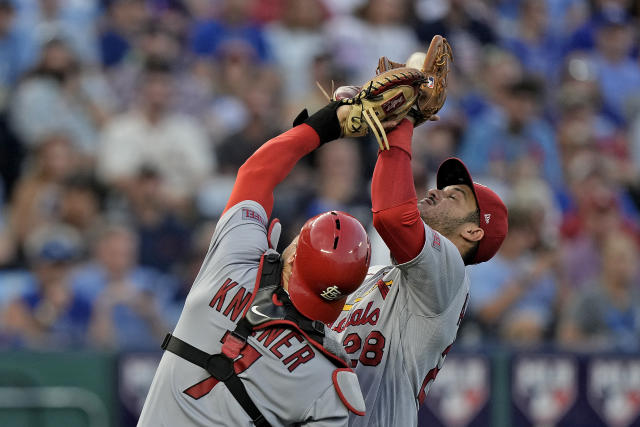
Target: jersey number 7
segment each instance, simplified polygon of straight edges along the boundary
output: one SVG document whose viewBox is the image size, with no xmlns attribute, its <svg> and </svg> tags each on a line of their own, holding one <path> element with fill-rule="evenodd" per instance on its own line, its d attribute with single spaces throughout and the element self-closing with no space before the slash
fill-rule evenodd
<svg viewBox="0 0 640 427">
<path fill-rule="evenodd" d="M 236 374 L 239 374 L 247 369 L 257 360 L 262 356 L 256 349 L 247 343 L 240 353 L 239 357 L 234 362 L 234 370 Z M 208 394 L 219 381 L 212 376 L 211 376 L 184 390 L 184 393 L 197 400 L 198 399 Z M 224 342 L 226 335 L 226 333 L 222 340 Z"/>
</svg>

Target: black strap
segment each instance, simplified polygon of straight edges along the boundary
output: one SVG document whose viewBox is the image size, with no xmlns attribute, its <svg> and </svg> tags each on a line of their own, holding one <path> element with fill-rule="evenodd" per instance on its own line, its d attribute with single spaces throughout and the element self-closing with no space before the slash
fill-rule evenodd
<svg viewBox="0 0 640 427">
<path fill-rule="evenodd" d="M 190 362 L 203 368 L 218 380 L 224 382 L 228 389 L 241 406 L 251 418 L 254 424 L 258 427 L 271 427 L 268 422 L 253 402 L 247 392 L 241 380 L 234 371 L 233 361 L 223 354 L 217 354 L 211 355 L 179 339 L 171 334 L 167 334 L 162 344 L 162 349 L 169 351 Z"/>
<path fill-rule="evenodd" d="M 263 289 L 269 287 L 277 288 L 280 287 L 281 281 L 281 275 L 283 266 L 282 264 L 280 255 L 276 251 L 268 250 L 264 255 L 260 280 L 258 288 Z"/>
<path fill-rule="evenodd" d="M 313 114 L 303 122 L 312 127 L 318 135 L 320 140 L 320 145 L 334 140 L 340 137 L 341 133 L 341 127 L 340 122 L 337 116 L 337 109 L 343 104 L 339 101 L 332 101 L 324 107 Z M 298 124 L 301 118 L 305 116 L 301 112 L 302 116 L 296 117 L 296 121 Z"/>
<path fill-rule="evenodd" d="M 323 345 L 324 335 L 324 324 L 320 321 L 308 319 L 297 310 L 291 301 L 289 296 L 284 289 L 280 287 L 275 292 L 279 299 L 284 305 L 286 312 L 286 319 L 291 321 L 298 325 L 298 327 L 306 333 L 313 339 L 321 345 Z"/>
</svg>

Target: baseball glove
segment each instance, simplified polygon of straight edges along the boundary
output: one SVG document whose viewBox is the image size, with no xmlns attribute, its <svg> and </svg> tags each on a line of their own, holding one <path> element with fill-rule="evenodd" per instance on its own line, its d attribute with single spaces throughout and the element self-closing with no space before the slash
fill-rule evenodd
<svg viewBox="0 0 640 427">
<path fill-rule="evenodd" d="M 418 98 L 420 86 L 426 82 L 426 75 L 421 71 L 413 68 L 399 67 L 379 74 L 359 88 L 354 86 L 339 87 L 330 99 L 334 101 L 339 101 L 341 105 L 348 105 L 352 106 L 346 119 L 340 122 L 342 135 L 346 137 L 357 137 L 366 135 L 370 129 L 376 138 L 381 150 L 389 150 L 389 144 L 382 122 L 397 121 L 405 117 Z"/>
<path fill-rule="evenodd" d="M 435 35 L 432 40 L 426 53 L 422 52 L 413 53 L 405 64 L 393 62 L 384 57 L 380 58 L 377 70 L 378 75 L 382 75 L 394 70 L 409 68 L 416 69 L 422 72 L 426 79 L 420 86 L 417 100 L 408 113 L 414 118 L 416 126 L 429 119 L 441 109 L 446 99 L 447 91 L 447 78 L 450 64 L 453 60 L 452 49 L 446 39 L 439 35 Z"/>
</svg>

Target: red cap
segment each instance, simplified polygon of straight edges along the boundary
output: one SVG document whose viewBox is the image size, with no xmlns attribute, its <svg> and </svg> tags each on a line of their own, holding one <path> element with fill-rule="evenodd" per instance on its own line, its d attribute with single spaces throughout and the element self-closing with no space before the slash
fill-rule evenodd
<svg viewBox="0 0 640 427">
<path fill-rule="evenodd" d="M 473 182 L 471 176 L 463 162 L 456 158 L 449 158 L 440 165 L 437 174 L 437 188 L 441 189 L 449 185 L 464 184 L 470 186 L 473 192 L 479 209 L 480 217 L 479 225 L 484 231 L 484 237 L 480 240 L 476 254 L 471 264 L 476 264 L 487 261 L 493 257 L 500 247 L 508 231 L 508 215 L 506 207 L 498 195 L 486 186 Z"/>
<path fill-rule="evenodd" d="M 357 289 L 365 278 L 370 262 L 370 243 L 365 229 L 357 219 L 343 212 L 333 211 L 321 214 L 308 220 L 302 228 L 298 240 L 292 271 L 288 284 L 288 291 L 291 301 L 298 311 L 310 319 L 329 323 L 334 321 L 343 309 L 347 296 Z"/>
</svg>

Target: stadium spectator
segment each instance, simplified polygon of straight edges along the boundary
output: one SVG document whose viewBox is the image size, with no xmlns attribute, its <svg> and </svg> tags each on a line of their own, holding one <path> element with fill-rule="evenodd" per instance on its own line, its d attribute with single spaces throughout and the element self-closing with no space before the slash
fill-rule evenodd
<svg viewBox="0 0 640 427">
<path fill-rule="evenodd" d="M 94 234 L 104 223 L 105 189 L 97 181 L 94 177 L 85 172 L 73 174 L 64 179 L 61 185 L 58 207 L 58 214 L 60 221 L 73 227 L 80 232 L 84 240 L 88 241 L 92 238 Z"/>
<path fill-rule="evenodd" d="M 100 53 L 103 66 L 107 68 L 112 67 L 119 64 L 131 50 L 131 45 L 133 40 L 142 27 L 147 17 L 147 12 L 145 9 L 145 4 L 143 0 L 112 0 L 107 2 L 106 10 L 104 15 L 105 23 L 99 34 Z"/>
<path fill-rule="evenodd" d="M 496 109 L 474 119 L 468 126 L 461 148 L 461 156 L 472 174 L 490 177 L 508 182 L 512 181 L 522 162 L 533 163 L 540 174 L 553 188 L 561 187 L 563 181 L 559 155 L 552 129 L 546 121 L 539 116 L 537 109 L 539 98 L 542 94 L 542 87 L 536 79 L 525 78 L 510 85 L 508 92 L 509 96 L 502 99 L 501 109 Z"/>
<path fill-rule="evenodd" d="M 244 95 L 241 100 L 246 116 L 242 128 L 224 139 L 216 147 L 216 156 L 219 160 L 221 174 L 234 175 L 238 169 L 255 150 L 265 142 L 278 134 L 279 109 L 275 108 L 276 104 L 275 100 L 277 93 L 269 82 L 266 76 L 261 77 L 256 76 L 258 84 L 255 89 Z"/>
<path fill-rule="evenodd" d="M 11 88 L 17 81 L 19 77 L 31 64 L 32 58 L 28 57 L 29 50 L 28 46 L 29 40 L 29 36 L 15 26 L 15 8 L 11 0 L 0 0 L 0 108 L 3 107 L 8 94 Z"/>
<path fill-rule="evenodd" d="M 268 60 L 269 54 L 262 28 L 253 22 L 251 15 L 254 0 L 222 0 L 218 7 L 218 16 L 210 16 L 206 19 L 194 23 L 191 38 L 191 49 L 197 55 L 203 57 L 218 57 L 224 50 L 237 48 L 250 51 L 253 55 L 261 61 Z"/>
<path fill-rule="evenodd" d="M 634 99 L 640 98 L 640 68 L 636 60 L 630 57 L 637 33 L 637 28 L 633 27 L 629 16 L 622 12 L 617 13 L 609 12 L 602 15 L 596 28 L 596 48 L 591 59 L 602 94 L 604 111 L 619 124 L 626 124 L 629 120 L 628 113 L 629 103 Z"/>
<path fill-rule="evenodd" d="M 162 180 L 162 191 L 168 203 L 176 210 L 184 210 L 207 175 L 211 173 L 215 163 L 212 150 L 202 127 L 199 123 L 189 117 L 172 112 L 170 108 L 173 85 L 173 78 L 168 63 L 152 61 L 146 64 L 145 72 L 140 81 L 141 98 L 139 106 L 113 119 L 104 130 L 101 137 L 97 161 L 98 174 L 106 184 L 111 185 L 125 194 L 130 191 L 136 176 L 143 167 L 151 167 L 158 172 Z"/>
<path fill-rule="evenodd" d="M 2 314 L 3 333 L 9 336 L 14 345 L 45 350 L 71 348 L 86 346 L 87 330 L 92 310 L 91 304 L 71 287 L 70 277 L 71 269 L 80 252 L 81 242 L 80 236 L 71 228 L 58 224 L 47 227 L 42 227 L 35 230 L 27 237 L 25 248 L 30 274 L 24 277 L 24 293 L 8 304 Z"/>
<path fill-rule="evenodd" d="M 440 2 L 435 8 L 432 0 L 418 0 L 415 5 L 416 19 L 414 24 L 416 33 L 422 46 L 428 46 L 434 35 L 439 34 L 445 36 L 450 43 L 455 47 L 455 65 L 452 70 L 456 83 L 449 88 L 456 92 L 446 104 L 439 114 L 444 118 L 453 107 L 460 108 L 454 100 L 458 97 L 470 97 L 480 79 L 485 75 L 490 76 L 489 69 L 480 74 L 481 63 L 488 53 L 488 47 L 496 45 L 499 41 L 496 33 L 495 22 L 498 18 L 491 9 L 481 3 L 471 0 L 454 0 L 446 2 Z M 498 79 L 487 78 L 487 85 L 496 84 Z"/>
<path fill-rule="evenodd" d="M 563 50 L 563 39 L 551 29 L 547 3 L 539 0 L 525 0 L 520 3 L 519 18 L 511 32 L 507 34 L 502 43 L 504 47 L 518 58 L 524 68 L 525 72 L 547 80 L 557 79 L 559 68 L 562 62 Z"/>
<path fill-rule="evenodd" d="M 602 258 L 602 274 L 586 291 L 577 293 L 565 312 L 559 331 L 559 340 L 563 344 L 571 347 L 592 350 L 607 350 L 616 349 L 637 352 L 640 347 L 640 290 L 638 286 L 640 279 L 638 266 L 640 262 L 640 254 L 637 243 L 628 235 L 617 232 L 608 234 L 603 243 Z"/>
<path fill-rule="evenodd" d="M 459 104 L 458 108 L 463 116 L 456 120 L 467 125 L 465 121 L 471 121 L 480 116 L 491 117 L 491 115 L 498 115 L 510 96 L 510 87 L 522 79 L 523 75 L 522 65 L 513 55 L 503 49 L 493 46 L 487 46 L 482 52 L 482 57 L 461 79 L 460 83 L 461 87 L 457 90 L 453 89 L 448 96 L 446 105 L 452 102 Z M 480 74 L 479 70 L 484 70 Z"/>
<path fill-rule="evenodd" d="M 556 296 L 556 283 L 553 268 L 555 254 L 548 249 L 534 250 L 539 240 L 534 219 L 530 209 L 512 206 L 509 209 L 509 231 L 501 248 L 492 262 L 478 265 L 471 269 L 472 282 L 470 304 L 470 315 L 479 323 L 484 336 L 494 340 L 522 344 L 542 343 L 553 322 L 553 309 Z"/>
<path fill-rule="evenodd" d="M 79 165 L 79 156 L 68 137 L 62 134 L 52 134 L 39 141 L 33 152 L 32 161 L 29 170 L 23 174 L 16 186 L 9 212 L 10 229 L 15 241 L 19 245 L 30 231 L 39 226 L 56 219 L 58 215 L 58 209 L 63 183 L 66 178 L 76 171 Z"/>
<path fill-rule="evenodd" d="M 602 243 L 609 233 L 622 231 L 636 238 L 640 235 L 637 222 L 623 214 L 622 205 L 625 190 L 612 179 L 612 169 L 615 165 L 606 161 L 595 152 L 573 157 L 569 169 L 570 206 L 563 219 L 560 229 L 563 246 L 561 250 L 562 264 L 568 281 L 574 289 L 583 289 L 598 278 L 601 273 L 601 253 Z"/>
<path fill-rule="evenodd" d="M 98 48 L 96 34 L 97 19 L 99 15 L 100 0 L 69 1 L 63 0 L 47 0 L 33 1 L 19 0 L 15 2 L 18 6 L 18 25 L 30 35 L 33 41 L 34 56 L 38 55 L 38 49 L 51 38 L 63 39 L 73 51 L 73 55 L 78 57 L 82 63 L 96 64 L 98 59 Z"/>
<path fill-rule="evenodd" d="M 310 90 L 316 90 L 311 71 L 315 59 L 326 52 L 327 48 L 322 30 L 322 26 L 326 13 L 320 0 L 286 0 L 283 10 L 283 15 L 281 21 L 273 24 L 265 29 L 265 34 L 268 45 L 281 76 L 285 99 L 289 102 L 307 94 Z"/>
<path fill-rule="evenodd" d="M 161 313 L 162 299 L 166 300 L 173 291 L 173 284 L 168 278 L 153 270 L 140 267 L 137 263 L 137 240 L 133 231 L 127 227 L 118 225 L 107 225 L 99 233 L 94 244 L 92 257 L 86 265 L 78 269 L 73 278 L 73 287 L 81 295 L 92 302 L 94 308 L 90 326 L 90 337 L 92 344 L 100 348 L 131 349 L 157 348 L 158 343 L 166 331 L 166 325 Z"/>
<path fill-rule="evenodd" d="M 117 64 L 107 70 L 109 80 L 116 94 L 120 110 L 129 110 L 139 99 L 140 83 L 144 78 L 146 64 L 150 62 L 161 62 L 166 63 L 172 75 L 173 85 L 170 107 L 177 112 L 193 116 L 195 118 L 203 118 L 212 101 L 214 85 L 213 69 L 212 62 L 208 60 L 193 61 L 184 50 L 184 41 L 177 35 L 162 26 L 147 13 L 138 19 L 144 22 L 130 38 L 130 54 Z"/>
<path fill-rule="evenodd" d="M 317 167 L 315 195 L 308 201 L 306 217 L 312 217 L 326 211 L 337 210 L 348 212 L 357 218 L 363 223 L 371 222 L 371 215 L 367 200 L 362 198 L 363 194 L 368 194 L 362 178 L 363 160 L 357 141 L 346 139 L 338 144 L 331 144 L 318 151 L 316 158 Z"/>
<path fill-rule="evenodd" d="M 491 22 L 495 17 L 492 10 L 469 0 L 453 0 L 438 7 L 428 0 L 417 0 L 416 5 L 416 31 L 421 43 L 428 45 L 435 34 L 442 35 L 456 45 L 456 50 L 461 43 L 466 43 L 468 48 L 473 47 L 477 48 L 489 44 L 496 44 L 497 36 Z"/>
<path fill-rule="evenodd" d="M 329 21 L 325 30 L 331 49 L 337 63 L 348 71 L 348 77 L 351 84 L 362 85 L 371 78 L 381 56 L 387 56 L 391 60 L 398 62 L 405 62 L 412 53 L 419 50 L 419 42 L 412 29 L 404 24 L 408 8 L 408 0 L 368 0 L 353 15 L 339 15 Z"/>
<path fill-rule="evenodd" d="M 184 222 L 169 210 L 162 193 L 162 185 L 161 178 L 155 169 L 143 168 L 135 178 L 128 194 L 128 205 L 139 242 L 139 261 L 142 266 L 150 267 L 163 272 L 170 273 L 175 263 L 180 265 L 188 251 L 190 234 Z"/>
<path fill-rule="evenodd" d="M 89 156 L 94 153 L 98 129 L 107 121 L 114 106 L 114 100 L 103 76 L 99 73 L 87 72 L 81 65 L 63 40 L 54 38 L 43 46 L 40 60 L 36 65 L 22 80 L 16 89 L 10 104 L 12 124 L 19 137 L 28 145 L 34 147 L 47 133 L 62 132 L 67 133 L 75 145 Z"/>
</svg>

